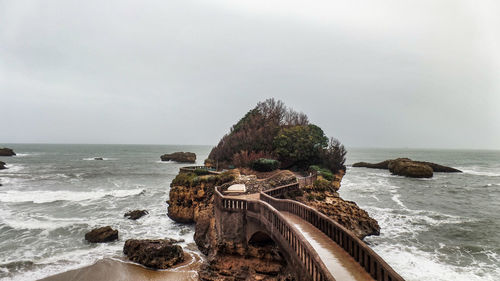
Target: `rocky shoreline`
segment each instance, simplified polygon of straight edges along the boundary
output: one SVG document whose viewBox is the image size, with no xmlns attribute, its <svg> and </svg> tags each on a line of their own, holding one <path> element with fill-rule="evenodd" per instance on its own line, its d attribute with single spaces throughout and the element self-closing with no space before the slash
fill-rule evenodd
<svg viewBox="0 0 500 281">
<path fill-rule="evenodd" d="M 219 175 L 207 175 L 199 176 L 187 173 L 179 173 L 171 184 L 168 216 L 175 221 L 183 223 L 195 223 L 195 230 L 194 239 L 201 252 L 207 256 L 207 260 L 202 266 L 199 272 L 199 280 L 233 280 L 238 277 L 242 280 L 297 280 L 276 244 L 272 243 L 250 243 L 225 240 L 221 238 L 216 227 L 216 214 L 214 206 L 214 189 L 218 184 L 224 189 L 233 184 L 245 184 L 248 188 L 246 193 L 253 193 L 290 183 L 296 181 L 296 175 L 288 170 L 276 171 L 272 173 L 253 173 L 247 169 L 240 170 L 234 169 Z M 378 223 L 353 202 L 343 200 L 336 191 L 340 186 L 344 172 L 336 174 L 332 184 L 335 188 L 322 189 L 314 185 L 304 188 L 302 192 L 288 195 L 288 198 L 302 202 L 318 210 L 343 225 L 362 239 L 369 235 L 378 235 L 380 231 Z M 219 219 L 227 220 L 227 224 L 234 225 L 234 232 L 238 233 L 242 218 L 236 214 L 232 217 Z"/>
</svg>

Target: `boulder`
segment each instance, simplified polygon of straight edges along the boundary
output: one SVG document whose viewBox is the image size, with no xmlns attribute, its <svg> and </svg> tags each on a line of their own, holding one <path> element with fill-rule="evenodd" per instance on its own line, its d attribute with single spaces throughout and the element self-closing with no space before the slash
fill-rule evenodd
<svg viewBox="0 0 500 281">
<path fill-rule="evenodd" d="M 390 161 L 388 165 L 389 170 L 392 174 L 409 177 L 416 178 L 431 178 L 433 175 L 433 169 L 428 165 L 420 162 L 416 162 L 406 158 L 401 158 Z"/>
<path fill-rule="evenodd" d="M 118 230 L 114 230 L 109 226 L 104 226 L 106 227 L 97 228 L 85 234 L 85 240 L 92 243 L 100 243 L 109 242 L 113 241 L 118 240 Z"/>
<path fill-rule="evenodd" d="M 4 162 L 0 161 L 0 170 L 4 169 L 8 169 L 7 168 L 5 165 L 7 164 Z"/>
<path fill-rule="evenodd" d="M 101 157 L 95 157 L 94 160 L 105 160 Z"/>
<path fill-rule="evenodd" d="M 132 210 L 134 211 L 130 211 L 124 214 L 124 217 L 128 217 L 127 218 L 132 220 L 136 220 L 140 218 L 145 215 L 149 214 L 147 210 Z"/>
<path fill-rule="evenodd" d="M 0 156 L 15 156 L 16 154 L 12 149 L 8 148 L 0 148 Z"/>
<path fill-rule="evenodd" d="M 195 163 L 196 159 L 196 154 L 191 152 L 176 152 L 169 154 L 165 154 L 160 157 L 162 162 L 163 161 L 173 161 L 181 163 Z"/>
<path fill-rule="evenodd" d="M 184 261 L 184 254 L 182 248 L 178 245 L 174 245 L 174 241 L 170 239 L 161 239 L 153 240 L 149 239 L 143 240 L 130 239 L 125 242 L 123 250 L 124 254 L 132 261 L 154 269 L 167 269 L 178 263 Z"/>
</svg>

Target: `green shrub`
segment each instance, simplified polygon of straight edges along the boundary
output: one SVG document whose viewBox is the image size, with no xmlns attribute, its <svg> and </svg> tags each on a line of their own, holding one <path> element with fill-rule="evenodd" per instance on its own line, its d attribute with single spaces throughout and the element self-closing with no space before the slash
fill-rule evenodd
<svg viewBox="0 0 500 281">
<path fill-rule="evenodd" d="M 179 173 L 174 179 L 171 184 L 171 186 L 191 186 L 192 181 L 197 177 L 196 174 L 192 173 Z"/>
<path fill-rule="evenodd" d="M 224 172 L 217 176 L 216 185 L 221 185 L 228 182 L 235 180 L 235 175 L 230 173 L 231 172 Z"/>
<path fill-rule="evenodd" d="M 334 177 L 333 173 L 328 169 L 323 167 L 321 167 L 317 165 L 311 165 L 309 168 L 309 170 L 315 171 L 319 174 L 324 178 L 329 181 L 332 181 Z"/>
<path fill-rule="evenodd" d="M 282 161 L 286 167 L 297 166 L 303 169 L 311 164 L 316 163 L 320 160 L 320 151 L 328 146 L 328 139 L 325 135 L 322 129 L 314 125 L 310 124 L 308 125 L 301 125 L 290 127 L 283 127 L 273 141 L 274 152 L 278 155 L 278 159 Z"/>
<path fill-rule="evenodd" d="M 281 163 L 278 161 L 273 159 L 261 158 L 252 163 L 252 168 L 257 171 L 264 172 L 272 171 L 277 169 L 279 168 Z"/>
<path fill-rule="evenodd" d="M 318 191 L 323 191 L 330 190 L 331 188 L 331 182 L 321 177 L 318 177 L 314 182 L 313 184 L 313 188 Z"/>
<path fill-rule="evenodd" d="M 309 194 L 307 196 L 307 200 L 310 201 L 314 200 L 315 197 L 313 195 Z"/>
<path fill-rule="evenodd" d="M 210 172 L 206 169 L 204 169 L 198 168 L 194 170 L 194 173 L 199 176 L 204 175 L 208 175 Z"/>
</svg>

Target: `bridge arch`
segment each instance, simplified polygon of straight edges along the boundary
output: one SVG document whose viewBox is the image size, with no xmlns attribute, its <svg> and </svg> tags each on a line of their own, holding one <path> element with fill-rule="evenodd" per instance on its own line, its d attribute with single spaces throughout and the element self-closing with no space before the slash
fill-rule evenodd
<svg viewBox="0 0 500 281">
<path fill-rule="evenodd" d="M 270 234 L 269 234 L 265 231 L 258 230 L 253 233 L 254 234 L 248 235 L 251 236 L 247 239 L 247 243 L 250 245 L 262 246 L 269 245 L 277 245 L 276 241 L 273 240 Z"/>
</svg>

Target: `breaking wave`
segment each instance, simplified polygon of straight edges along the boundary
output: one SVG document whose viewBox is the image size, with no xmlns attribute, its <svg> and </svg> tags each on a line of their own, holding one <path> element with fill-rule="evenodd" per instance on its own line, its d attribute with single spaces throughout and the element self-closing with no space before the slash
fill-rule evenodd
<svg viewBox="0 0 500 281">
<path fill-rule="evenodd" d="M 0 202 L 11 203 L 27 202 L 40 203 L 46 203 L 58 201 L 80 201 L 100 199 L 107 196 L 118 197 L 125 197 L 137 195 L 144 193 L 145 189 L 135 188 L 137 189 L 106 190 L 84 191 L 80 192 L 64 190 L 58 191 L 48 191 L 44 190 L 24 191 L 11 190 L 3 192 L 0 192 Z"/>
</svg>

